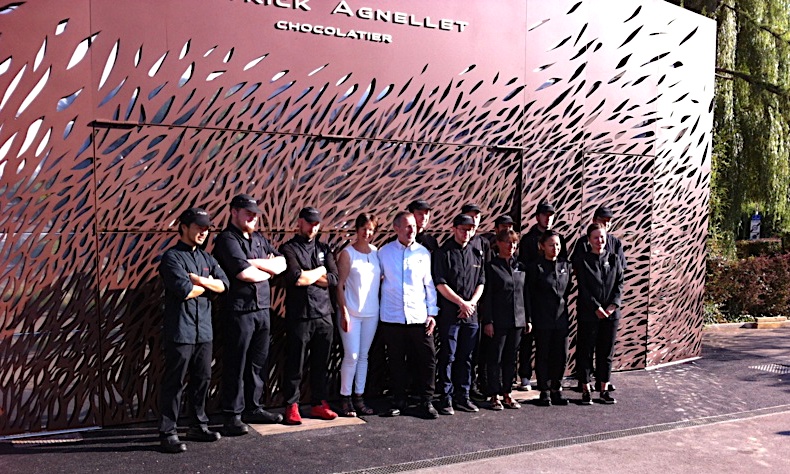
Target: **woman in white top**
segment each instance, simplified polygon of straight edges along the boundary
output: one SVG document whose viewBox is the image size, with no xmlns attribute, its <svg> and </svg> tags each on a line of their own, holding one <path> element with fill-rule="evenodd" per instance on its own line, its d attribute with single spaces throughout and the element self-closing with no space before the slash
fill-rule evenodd
<svg viewBox="0 0 790 474">
<path fill-rule="evenodd" d="M 341 382 L 340 393 L 342 401 L 341 412 L 342 416 L 371 415 L 375 412 L 365 404 L 363 397 L 368 367 L 368 353 L 375 334 L 379 319 L 379 291 L 381 279 L 381 271 L 376 247 L 370 244 L 370 240 L 375 232 L 377 225 L 377 219 L 369 213 L 361 213 L 355 221 L 356 241 L 342 250 L 337 259 L 339 279 L 337 290 L 338 314 L 340 333 L 344 349 L 344 355 L 341 367 Z"/>
</svg>

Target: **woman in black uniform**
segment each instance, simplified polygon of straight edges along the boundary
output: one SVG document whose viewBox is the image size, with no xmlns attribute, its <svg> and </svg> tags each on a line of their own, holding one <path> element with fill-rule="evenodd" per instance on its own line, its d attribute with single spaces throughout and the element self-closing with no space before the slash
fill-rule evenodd
<svg viewBox="0 0 790 474">
<path fill-rule="evenodd" d="M 522 334 L 531 330 L 526 322 L 524 305 L 525 291 L 525 279 L 524 266 L 514 256 L 519 241 L 518 234 L 512 230 L 502 230 L 496 236 L 498 255 L 486 264 L 486 281 L 480 315 L 484 336 L 490 338 L 487 368 L 491 408 L 500 411 L 504 407 L 516 409 L 522 407 L 511 395 L 512 383 L 516 370 L 517 352 Z M 500 394 L 504 400 L 499 400 Z"/>
<path fill-rule="evenodd" d="M 569 321 L 567 298 L 570 287 L 571 265 L 565 258 L 558 258 L 562 247 L 559 233 L 553 230 L 546 230 L 539 239 L 538 244 L 540 254 L 536 260 L 528 264 L 527 273 L 527 303 L 526 307 L 527 321 L 533 325 L 533 336 L 536 346 L 536 356 L 535 369 L 540 397 L 537 404 L 544 406 L 557 405 L 568 405 L 568 400 L 562 397 L 561 382 L 565 371 L 568 347 Z"/>
<path fill-rule="evenodd" d="M 595 377 L 600 386 L 600 401 L 607 404 L 616 403 L 609 390 L 613 352 L 620 316 L 621 296 L 624 282 L 622 265 L 617 255 L 609 252 L 606 248 L 606 230 L 602 225 L 593 223 L 587 229 L 587 237 L 590 244 L 590 250 L 584 254 L 577 267 L 579 292 L 578 305 L 577 351 L 578 377 L 583 389 L 582 404 L 592 405 L 590 381 L 593 354 L 595 354 Z"/>
</svg>

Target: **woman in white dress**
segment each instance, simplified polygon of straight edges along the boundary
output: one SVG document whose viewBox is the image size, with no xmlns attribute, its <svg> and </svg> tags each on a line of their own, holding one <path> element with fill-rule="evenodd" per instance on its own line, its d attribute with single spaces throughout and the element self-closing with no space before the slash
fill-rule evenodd
<svg viewBox="0 0 790 474">
<path fill-rule="evenodd" d="M 376 247 L 369 243 L 377 228 L 377 219 L 369 213 L 362 213 L 355 219 L 356 241 L 342 250 L 337 259 L 339 278 L 337 293 L 339 332 L 343 343 L 344 355 L 341 367 L 341 382 L 340 386 L 341 404 L 341 415 L 352 417 L 358 415 L 372 415 L 375 411 L 366 405 L 363 398 L 368 368 L 368 353 L 375 335 L 379 319 L 379 291 L 381 279 L 381 271 Z"/>
</svg>

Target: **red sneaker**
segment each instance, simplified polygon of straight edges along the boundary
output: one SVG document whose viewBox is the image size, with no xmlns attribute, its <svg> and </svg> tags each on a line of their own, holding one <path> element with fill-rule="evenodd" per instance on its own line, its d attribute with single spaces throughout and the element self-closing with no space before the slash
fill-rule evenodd
<svg viewBox="0 0 790 474">
<path fill-rule="evenodd" d="M 296 402 L 287 406 L 284 417 L 283 423 L 287 425 L 298 425 L 302 424 L 302 419 L 299 410 L 299 406 Z"/>
<path fill-rule="evenodd" d="M 327 420 L 332 420 L 338 417 L 337 413 L 332 410 L 327 402 L 322 400 L 320 405 L 311 407 L 310 416 L 316 418 Z"/>
</svg>

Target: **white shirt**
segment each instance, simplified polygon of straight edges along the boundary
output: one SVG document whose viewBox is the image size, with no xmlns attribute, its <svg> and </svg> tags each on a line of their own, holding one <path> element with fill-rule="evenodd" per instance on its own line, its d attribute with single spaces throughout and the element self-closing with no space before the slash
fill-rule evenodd
<svg viewBox="0 0 790 474">
<path fill-rule="evenodd" d="M 349 315 L 357 317 L 377 317 L 379 313 L 379 291 L 381 279 L 381 272 L 376 248 L 373 245 L 373 250 L 367 254 L 358 251 L 350 244 L 343 251 L 347 253 L 350 259 L 350 270 L 344 286 L 344 294 Z"/>
<path fill-rule="evenodd" d="M 437 299 L 436 292 L 431 273 L 431 254 L 426 248 L 416 242 L 407 247 L 396 240 L 383 246 L 377 251 L 383 277 L 381 285 L 380 320 L 386 323 L 413 324 L 425 324 L 429 315 L 434 316 L 438 314 Z"/>
</svg>

